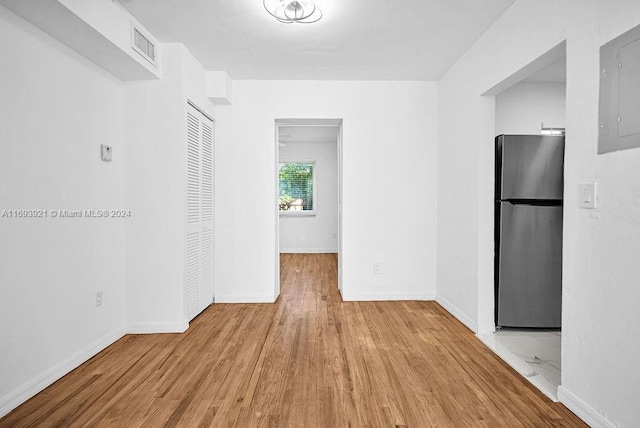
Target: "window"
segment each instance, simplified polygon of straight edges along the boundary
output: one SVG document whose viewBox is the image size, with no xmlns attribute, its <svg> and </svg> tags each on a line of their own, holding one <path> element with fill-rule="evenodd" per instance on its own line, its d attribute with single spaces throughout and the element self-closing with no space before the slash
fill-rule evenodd
<svg viewBox="0 0 640 428">
<path fill-rule="evenodd" d="M 281 162 L 279 165 L 279 211 L 282 213 L 297 214 L 301 215 L 314 213 L 315 209 L 314 201 L 315 181 L 314 172 L 315 162 Z"/>
</svg>

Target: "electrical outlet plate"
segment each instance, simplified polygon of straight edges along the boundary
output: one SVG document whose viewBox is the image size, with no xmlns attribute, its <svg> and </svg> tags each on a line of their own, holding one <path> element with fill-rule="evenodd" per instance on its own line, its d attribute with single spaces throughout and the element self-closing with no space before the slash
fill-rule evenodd
<svg viewBox="0 0 640 428">
<path fill-rule="evenodd" d="M 102 290 L 97 290 L 95 296 L 95 303 L 96 307 L 99 306 L 101 306 L 103 302 L 103 294 Z"/>
<path fill-rule="evenodd" d="M 112 161 L 112 147 L 107 145 L 102 144 L 101 147 L 101 159 L 106 162 L 108 162 Z"/>
<path fill-rule="evenodd" d="M 373 270 L 374 274 L 381 274 L 382 272 L 382 268 L 381 263 L 377 262 L 373 264 Z"/>
</svg>

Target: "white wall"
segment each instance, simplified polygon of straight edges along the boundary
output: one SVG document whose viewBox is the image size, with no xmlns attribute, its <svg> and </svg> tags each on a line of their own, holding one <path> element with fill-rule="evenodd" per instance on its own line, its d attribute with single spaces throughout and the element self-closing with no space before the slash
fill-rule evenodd
<svg viewBox="0 0 640 428">
<path fill-rule="evenodd" d="M 0 158 L 0 209 L 126 209 L 124 198 L 124 158 L 121 82 L 4 8 L 0 7 Z M 125 324 L 125 219 L 53 218 L 44 219 L 0 218 L 0 416 L 123 335 Z M 113 161 L 108 163 L 100 160 L 100 144 L 113 146 Z M 96 290 L 103 290 L 103 306 L 95 307 Z"/>
<path fill-rule="evenodd" d="M 217 107 L 216 218 L 216 252 L 215 273 L 216 301 L 274 301 L 276 250 L 275 222 L 277 218 L 275 167 L 274 120 L 280 118 L 343 118 L 343 297 L 348 300 L 371 299 L 426 299 L 434 297 L 436 256 L 437 84 L 424 82 L 235 81 L 233 85 L 233 105 Z M 373 275 L 373 262 L 382 262 L 383 275 Z M 237 210 L 247 200 L 253 201 L 252 209 Z M 236 174 L 239 165 L 251 174 Z"/>
<path fill-rule="evenodd" d="M 182 275 L 184 191 L 182 178 L 186 162 L 184 151 L 183 112 L 182 74 L 181 45 L 164 46 L 163 79 L 156 81 L 129 82 L 125 84 L 123 109 L 126 118 L 124 131 L 126 167 L 125 172 L 126 201 L 134 216 L 127 223 L 127 319 L 130 332 L 173 331 L 184 331 L 187 327 L 183 309 Z"/>
<path fill-rule="evenodd" d="M 287 253 L 338 253 L 338 241 L 337 237 L 338 223 L 337 142 L 308 143 L 292 142 L 279 149 L 280 162 L 297 161 L 315 161 L 314 176 L 315 174 L 316 196 L 314 203 L 315 216 L 293 216 L 281 215 L 280 220 L 280 252 Z"/>
<path fill-rule="evenodd" d="M 213 106 L 206 94 L 206 71 L 181 44 L 166 45 L 162 80 L 129 82 L 125 84 L 14 14 L 0 6 L 0 76 L 0 210 L 21 209 L 69 210 L 128 209 L 132 216 L 126 219 L 53 218 L 39 219 L 13 219 L 0 216 L 0 326 L 0 417 L 128 332 L 183 331 L 187 326 L 183 298 L 186 114 L 188 98 L 212 116 Z M 100 144 L 113 146 L 113 162 L 100 161 Z M 95 292 L 103 291 L 103 305 L 95 307 Z"/>
<path fill-rule="evenodd" d="M 495 134 L 526 134 L 539 135 L 541 130 L 541 123 L 544 123 L 544 127 L 565 128 L 566 95 L 566 83 L 521 82 L 509 88 L 495 97 Z"/>
<path fill-rule="evenodd" d="M 124 101 L 126 156 L 125 184 L 127 205 L 134 214 L 127 224 L 127 310 L 128 332 L 179 332 L 187 329 L 187 317 L 183 296 L 186 178 L 186 111 L 188 98 L 210 114 L 214 111 L 206 95 L 206 72 L 182 44 L 164 44 L 163 49 L 163 79 L 155 81 L 129 82 L 125 84 Z"/>
<path fill-rule="evenodd" d="M 636 369 L 640 354 L 640 342 L 632 338 L 640 337 L 640 324 L 635 305 L 640 299 L 640 289 L 637 285 L 640 269 L 637 247 L 640 237 L 639 212 L 640 150 L 631 150 L 597 156 L 599 68 L 599 46 L 640 22 L 640 2 L 621 0 L 607 2 L 570 0 L 564 2 L 520 0 L 516 2 L 446 74 L 439 83 L 439 107 L 438 298 L 466 323 L 485 332 L 493 325 L 493 304 L 490 297 L 493 284 L 492 262 L 493 258 L 493 139 L 495 132 L 494 99 L 480 95 L 566 39 L 567 63 L 564 241 L 563 268 L 563 338 L 562 385 L 559 391 L 561 401 L 593 425 L 629 427 L 637 425 L 640 415 L 636 402 L 640 392 L 640 372 Z M 596 179 L 600 184 L 600 207 L 597 211 L 578 210 L 577 184 Z"/>
</svg>

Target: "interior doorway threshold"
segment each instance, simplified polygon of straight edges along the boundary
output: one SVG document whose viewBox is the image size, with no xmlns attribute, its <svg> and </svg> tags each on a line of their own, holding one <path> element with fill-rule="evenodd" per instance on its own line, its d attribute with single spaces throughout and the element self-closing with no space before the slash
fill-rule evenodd
<svg viewBox="0 0 640 428">
<path fill-rule="evenodd" d="M 557 390 L 561 380 L 560 374 L 561 350 L 561 331 L 538 330 L 504 329 L 504 328 L 494 333 L 477 335 L 478 338 L 508 364 L 554 402 L 558 402 Z"/>
</svg>

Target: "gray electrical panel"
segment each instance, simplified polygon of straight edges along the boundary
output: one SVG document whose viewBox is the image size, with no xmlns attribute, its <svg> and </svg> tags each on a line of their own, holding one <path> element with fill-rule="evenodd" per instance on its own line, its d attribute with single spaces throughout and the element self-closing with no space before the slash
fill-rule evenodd
<svg viewBox="0 0 640 428">
<path fill-rule="evenodd" d="M 602 153 L 640 147 L 640 26 L 632 29 L 602 46 L 600 50 L 600 84 L 598 153 Z"/>
</svg>

